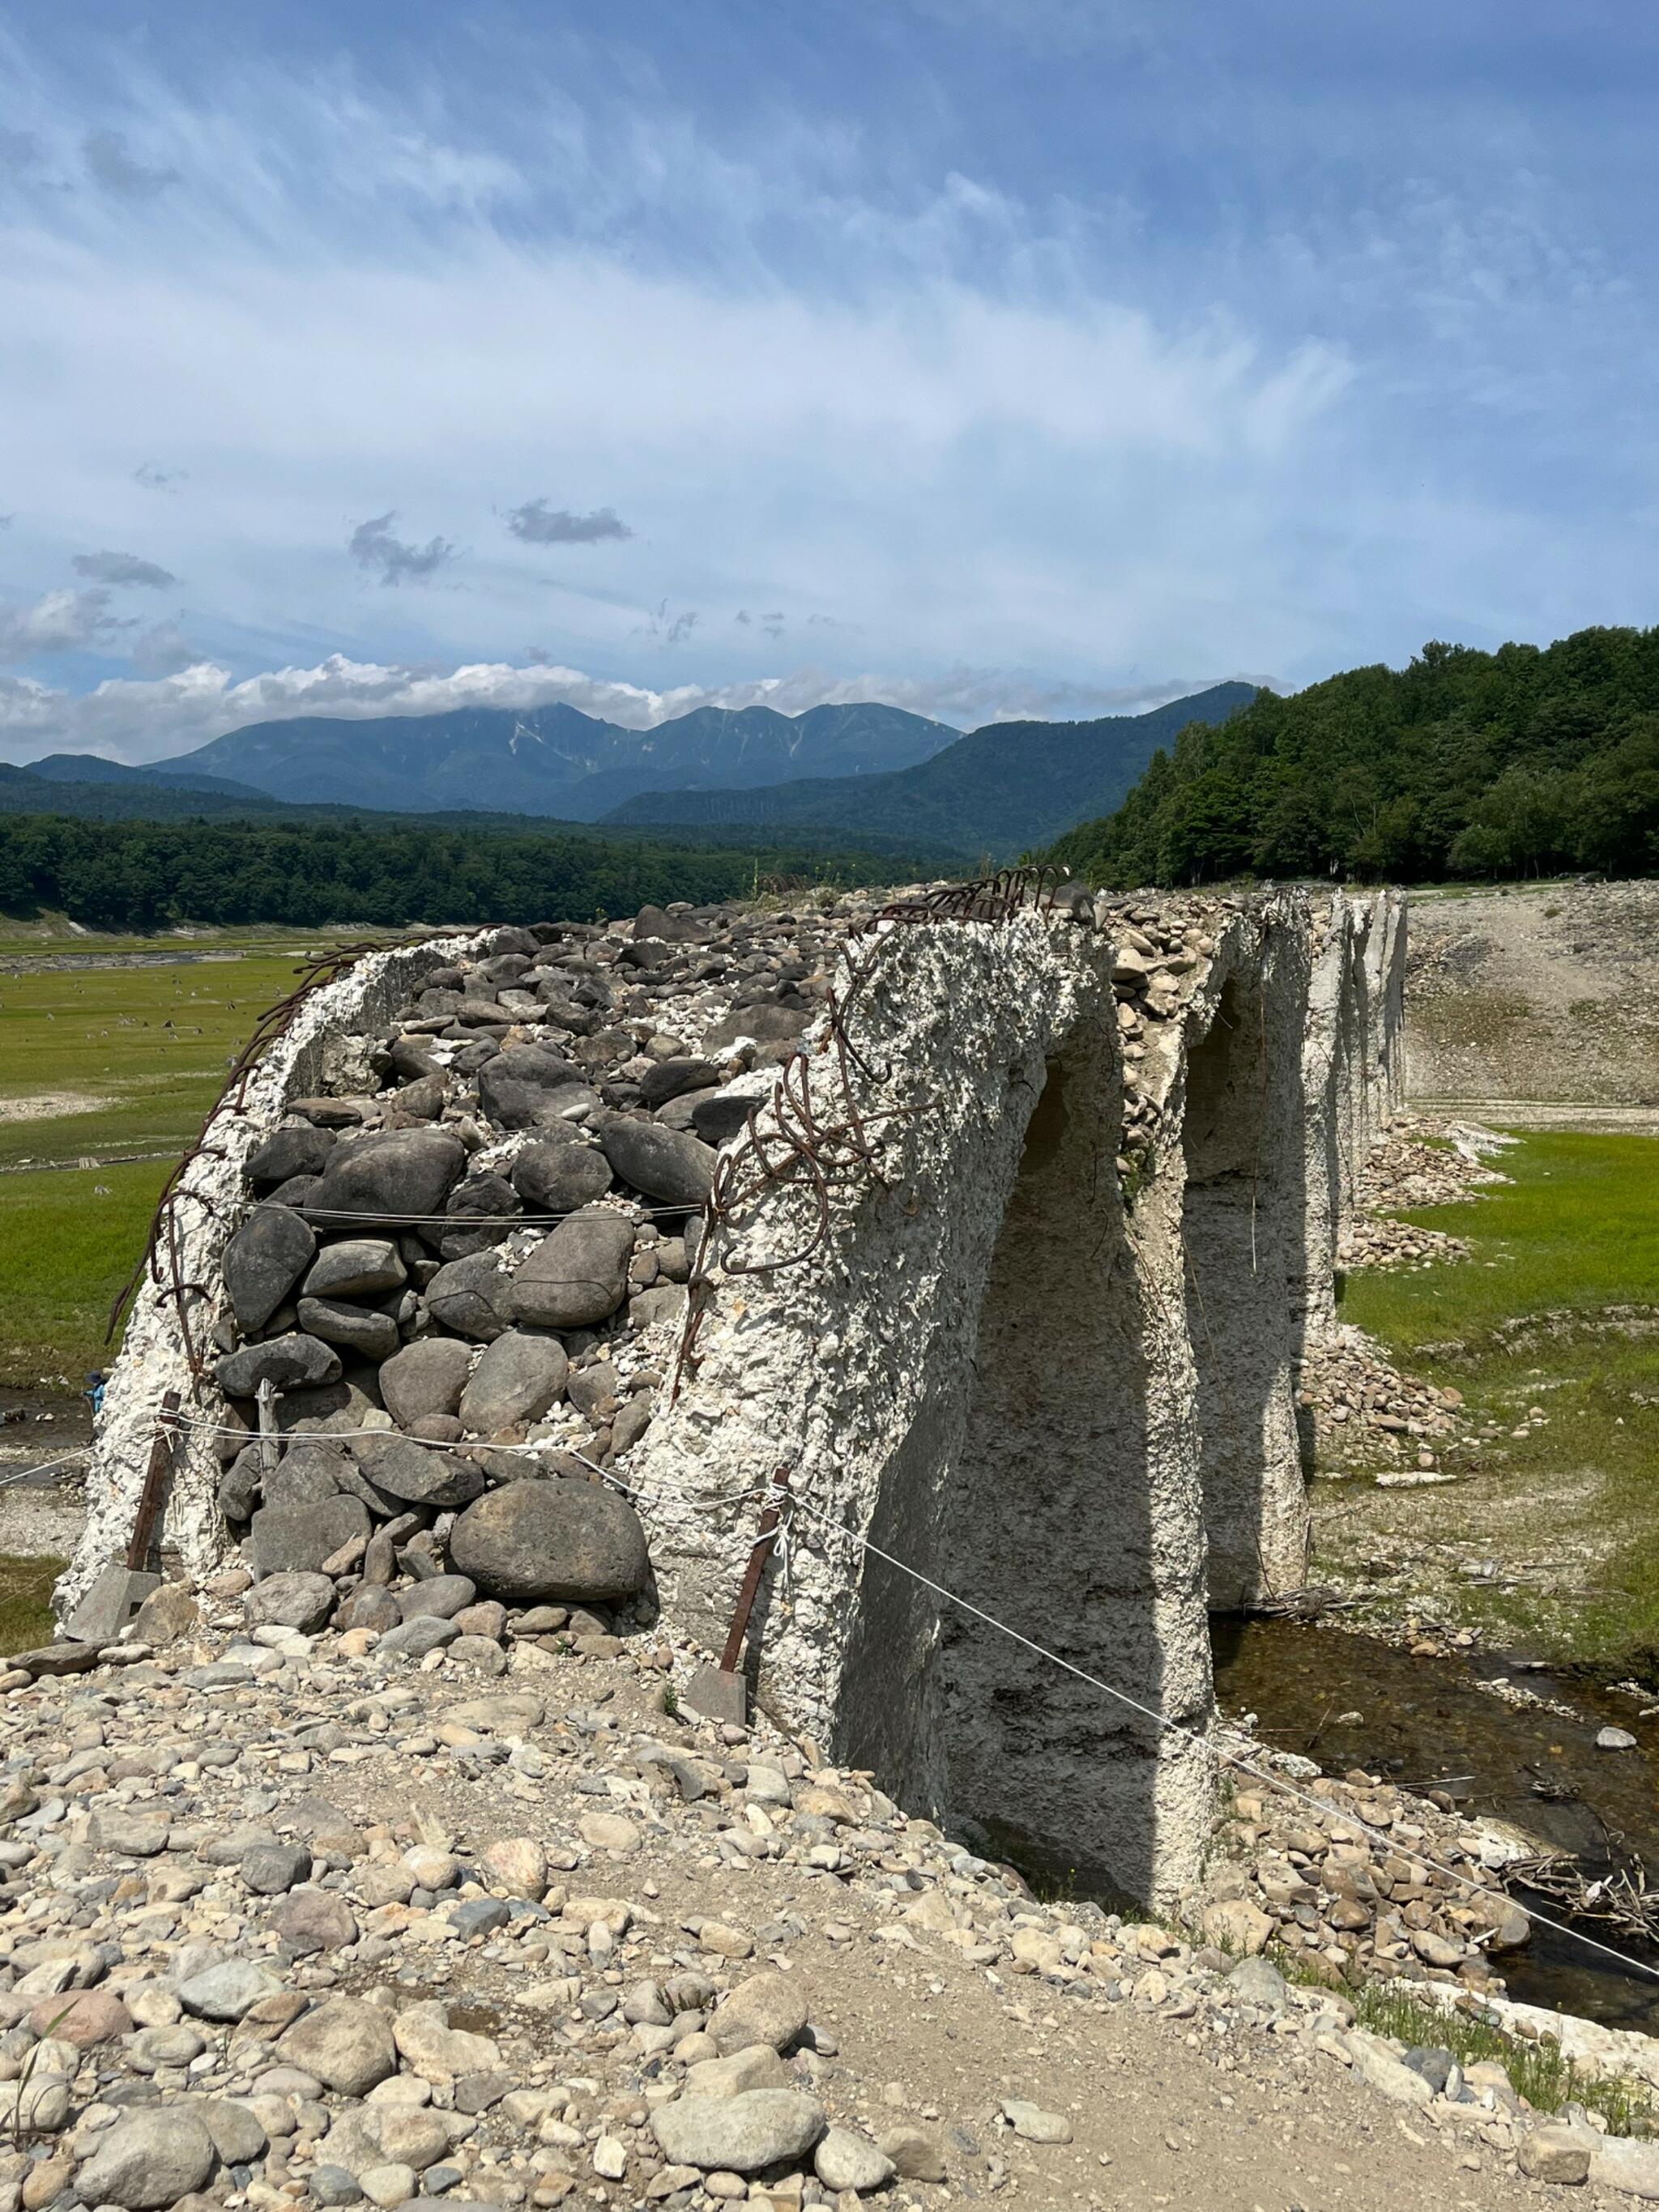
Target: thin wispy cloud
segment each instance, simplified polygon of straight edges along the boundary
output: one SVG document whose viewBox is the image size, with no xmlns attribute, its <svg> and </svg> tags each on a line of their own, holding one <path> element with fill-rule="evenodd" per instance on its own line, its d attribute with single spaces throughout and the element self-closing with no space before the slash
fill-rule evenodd
<svg viewBox="0 0 1659 2212">
<path fill-rule="evenodd" d="M 631 538 L 635 532 L 609 507 L 602 507 L 585 514 L 565 509 L 553 509 L 545 498 L 537 498 L 508 511 L 506 520 L 512 534 L 526 543 L 535 544 L 588 544 Z"/>
<path fill-rule="evenodd" d="M 407 583 L 424 584 L 456 557 L 457 549 L 451 542 L 435 535 L 423 545 L 398 538 L 392 531 L 398 516 L 394 509 L 356 526 L 347 547 L 351 557 L 381 586 L 393 587 Z"/>
<path fill-rule="evenodd" d="M 179 182 L 179 172 L 173 168 L 148 164 L 132 155 L 124 134 L 115 131 L 101 130 L 88 132 L 82 142 L 82 152 L 88 174 L 100 189 L 121 199 L 141 202 L 153 199 L 170 185 Z"/>
<path fill-rule="evenodd" d="M 176 492 L 188 478 L 189 471 L 181 468 L 167 470 L 145 461 L 132 471 L 132 481 L 146 489 L 166 492 Z"/>
<path fill-rule="evenodd" d="M 157 563 L 128 553 L 109 550 L 73 556 L 71 565 L 78 574 L 113 587 L 168 588 L 178 584 L 179 579 Z"/>
</svg>

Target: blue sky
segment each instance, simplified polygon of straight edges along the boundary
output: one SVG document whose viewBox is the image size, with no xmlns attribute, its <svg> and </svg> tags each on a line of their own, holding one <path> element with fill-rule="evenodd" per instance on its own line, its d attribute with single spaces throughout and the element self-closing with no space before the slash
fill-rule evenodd
<svg viewBox="0 0 1659 2212">
<path fill-rule="evenodd" d="M 1233 674 L 1292 685 L 1362 660 L 1403 661 L 1431 635 L 1486 645 L 1655 617 L 1654 200 L 1659 16 L 1629 5 L 1187 0 L 687 0 L 564 5 L 61 3 L 0 17 L 0 758 L 69 747 L 153 759 L 264 715 L 567 700 L 638 726 L 694 703 L 884 696 L 957 721 L 1138 707 Z"/>
</svg>

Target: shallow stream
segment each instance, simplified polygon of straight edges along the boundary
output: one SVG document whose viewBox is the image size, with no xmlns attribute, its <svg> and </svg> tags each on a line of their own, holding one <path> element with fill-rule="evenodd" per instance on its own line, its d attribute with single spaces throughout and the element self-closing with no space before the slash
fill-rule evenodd
<svg viewBox="0 0 1659 2212">
<path fill-rule="evenodd" d="M 1219 1617 L 1212 1624 L 1218 1703 L 1225 1715 L 1255 1714 L 1255 1733 L 1277 1749 L 1308 1757 L 1336 1777 L 1358 1768 L 1416 1792 L 1443 1791 L 1464 1814 L 1497 1816 L 1538 1837 L 1541 1846 L 1576 1854 L 1591 1877 L 1636 1857 L 1659 1875 L 1659 1719 L 1641 1718 L 1650 1700 L 1540 1669 L 1522 1651 L 1420 1658 L 1379 1640 L 1337 1629 L 1273 1620 Z M 1506 1954 L 1503 1968 L 1510 1996 L 1659 2036 L 1659 1980 L 1616 1964 L 1569 1937 L 1540 1928 L 1525 1952 Z M 1595 1735 L 1607 1725 L 1627 1730 L 1639 1740 L 1632 1751 L 1598 1751 Z M 1601 1941 L 1609 1940 L 1602 1927 L 1586 1928 Z"/>
</svg>

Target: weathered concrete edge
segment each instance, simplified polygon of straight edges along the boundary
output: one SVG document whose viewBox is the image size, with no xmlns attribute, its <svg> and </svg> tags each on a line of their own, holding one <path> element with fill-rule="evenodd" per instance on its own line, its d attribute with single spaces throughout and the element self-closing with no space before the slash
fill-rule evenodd
<svg viewBox="0 0 1659 2212">
<path fill-rule="evenodd" d="M 368 954 L 338 979 L 313 991 L 253 1072 L 240 1112 L 220 1100 L 204 1125 L 204 1137 L 215 1149 L 198 1153 L 184 1174 L 179 1210 L 180 1269 L 185 1280 L 211 1286 L 210 1298 L 191 1300 L 191 1325 L 200 1342 L 221 1309 L 222 1249 L 245 1210 L 245 1161 L 279 1123 L 289 1101 L 320 1089 L 328 1042 L 388 1018 L 422 975 L 466 951 L 488 929 Z M 132 1304 L 109 1380 L 88 1475 L 86 1523 L 70 1564 L 55 1589 L 53 1604 L 64 1619 L 106 1565 L 125 1553 L 164 1394 L 177 1389 L 194 1419 L 218 1419 L 225 1402 L 210 1379 L 198 1382 L 190 1371 L 173 1299 L 147 1273 Z M 220 1468 L 209 1437 L 190 1434 L 178 1440 L 162 1537 L 193 1582 L 211 1572 L 224 1555 L 228 1536 L 215 1501 Z"/>
</svg>

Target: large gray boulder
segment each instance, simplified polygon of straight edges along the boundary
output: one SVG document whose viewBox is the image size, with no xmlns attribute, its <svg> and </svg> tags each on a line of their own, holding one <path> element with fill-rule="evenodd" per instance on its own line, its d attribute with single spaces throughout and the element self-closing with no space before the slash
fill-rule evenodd
<svg viewBox="0 0 1659 2212">
<path fill-rule="evenodd" d="M 600 1145 L 617 1175 L 646 1196 L 668 1205 L 700 1207 L 709 1194 L 716 1157 L 714 1150 L 697 1138 L 653 1121 L 619 1117 L 606 1123 L 600 1132 Z"/>
<path fill-rule="evenodd" d="M 558 1111 L 557 1093 L 586 1082 L 586 1073 L 570 1063 L 532 1046 L 514 1046 L 499 1052 L 477 1072 L 480 1107 L 491 1121 L 506 1128 L 527 1127 L 548 1113 Z"/>
<path fill-rule="evenodd" d="M 685 2095 L 655 2107 L 650 2123 L 664 2155 L 673 2164 L 745 2174 L 802 2158 L 826 2131 L 827 2118 L 823 2107 L 811 2097 L 787 2089 L 757 2089 L 730 2096 Z"/>
<path fill-rule="evenodd" d="M 289 1443 L 276 1469 L 262 1481 L 264 1504 L 287 1507 L 313 1504 L 333 1496 L 345 1487 L 350 1463 L 344 1446 L 331 1438 L 306 1437 Z M 236 1466 L 251 1455 L 257 1461 L 260 1448 L 257 1444 L 240 1456 Z"/>
<path fill-rule="evenodd" d="M 325 1624 L 335 1602 L 336 1590 L 329 1577 L 313 1571 L 278 1572 L 257 1583 L 242 1599 L 244 1614 L 250 1626 L 276 1626 L 289 1627 L 304 1633 L 314 1632 Z"/>
<path fill-rule="evenodd" d="M 562 1223 L 528 1256 L 512 1279 L 511 1310 L 516 1319 L 544 1328 L 587 1327 L 616 1313 L 626 1297 L 628 1266 L 633 1252 L 634 1224 L 618 1213 L 589 1207 Z"/>
<path fill-rule="evenodd" d="M 279 1391 L 337 1382 L 343 1369 L 338 1355 L 331 1346 L 309 1334 L 292 1332 L 264 1342 L 246 1345 L 217 1363 L 213 1372 L 222 1389 L 231 1397 L 253 1396 L 263 1381 L 269 1379 Z"/>
<path fill-rule="evenodd" d="M 75 2194 L 85 2206 L 115 2205 L 128 2212 L 157 2212 L 203 2187 L 215 2166 L 216 2154 L 211 2137 L 201 2119 L 177 2103 L 142 2110 L 116 2122 L 95 2139 L 95 2148 L 75 2176 Z"/>
<path fill-rule="evenodd" d="M 517 1482 L 484 1496 L 459 1516 L 450 1534 L 452 1565 L 485 1593 L 512 1603 L 559 1601 L 586 1604 L 617 1601 L 634 1595 L 644 1587 L 649 1569 L 645 1531 L 631 1505 L 615 1492 L 586 1482 L 552 1480 Z"/>
<path fill-rule="evenodd" d="M 248 1546 L 256 1573 L 261 1576 L 316 1573 L 340 1547 L 359 1537 L 366 1541 L 372 1528 L 368 1511 L 358 1497 L 337 1494 L 308 1504 L 264 1506 L 252 1515 Z"/>
<path fill-rule="evenodd" d="M 414 1342 L 392 1356 L 380 1367 L 379 1381 L 386 1408 L 400 1428 L 407 1430 L 418 1419 L 432 1414 L 453 1414 L 459 1406 L 471 1358 L 470 1346 L 454 1338 L 431 1337 Z"/>
<path fill-rule="evenodd" d="M 279 1128 L 250 1155 L 245 1169 L 249 1180 L 256 1185 L 276 1186 L 297 1176 L 321 1175 L 337 1141 L 334 1132 L 307 1124 Z"/>
<path fill-rule="evenodd" d="M 433 1319 L 454 1334 L 487 1344 L 501 1334 L 514 1316 L 510 1279 L 503 1271 L 493 1249 L 483 1249 L 441 1266 L 422 1293 Z"/>
<path fill-rule="evenodd" d="M 425 1506 L 441 1510 L 457 1509 L 476 1498 L 484 1486 L 482 1473 L 468 1462 L 409 1437 L 385 1431 L 365 1431 L 351 1439 L 354 1455 L 363 1476 L 385 1501 L 384 1510 L 392 1516 L 405 1506 Z"/>
<path fill-rule="evenodd" d="M 395 1245 L 387 1239 L 354 1237 L 328 1244 L 319 1250 L 302 1286 L 307 1297 L 336 1299 L 374 1297 L 400 1288 L 406 1279 L 406 1269 Z"/>
<path fill-rule="evenodd" d="M 462 1395 L 459 1414 L 465 1426 L 474 1434 L 488 1437 L 539 1417 L 559 1399 L 564 1389 L 570 1364 L 562 1346 L 554 1338 L 511 1330 L 499 1336 L 484 1352 Z"/>
<path fill-rule="evenodd" d="M 238 1325 L 246 1334 L 263 1328 L 304 1273 L 316 1250 L 315 1233 L 298 1212 L 268 1203 L 256 1207 L 228 1242 L 222 1261 L 222 1277 Z"/>
<path fill-rule="evenodd" d="M 682 1056 L 659 1062 L 647 1070 L 639 1082 L 641 1102 L 654 1110 L 677 1097 L 717 1086 L 721 1079 L 719 1069 L 706 1059 Z"/>
<path fill-rule="evenodd" d="M 367 1360 L 378 1363 L 396 1352 L 400 1340 L 398 1323 L 392 1316 L 343 1300 L 306 1296 L 300 1299 L 296 1314 L 303 1331 L 328 1343 L 348 1348 Z"/>
<path fill-rule="evenodd" d="M 338 1143 L 330 1156 L 309 1205 L 315 1219 L 326 1223 L 331 1216 L 362 1215 L 392 1222 L 415 1222 L 441 1215 L 449 1194 L 465 1170 L 467 1154 L 458 1139 L 435 1127 L 369 1133 Z"/>
<path fill-rule="evenodd" d="M 532 1212 L 561 1215 L 574 1213 L 610 1190 L 613 1179 L 611 1166 L 600 1148 L 572 1137 L 564 1139 L 542 1139 L 525 1147 L 514 1162 L 511 1178 L 527 1210 Z"/>
<path fill-rule="evenodd" d="M 511 1231 L 523 1207 L 518 1193 L 503 1176 L 492 1173 L 471 1174 L 451 1194 L 446 1210 L 448 1222 L 455 1225 L 445 1227 L 439 1248 L 441 1258 L 447 1263 L 498 1244 Z"/>
</svg>

